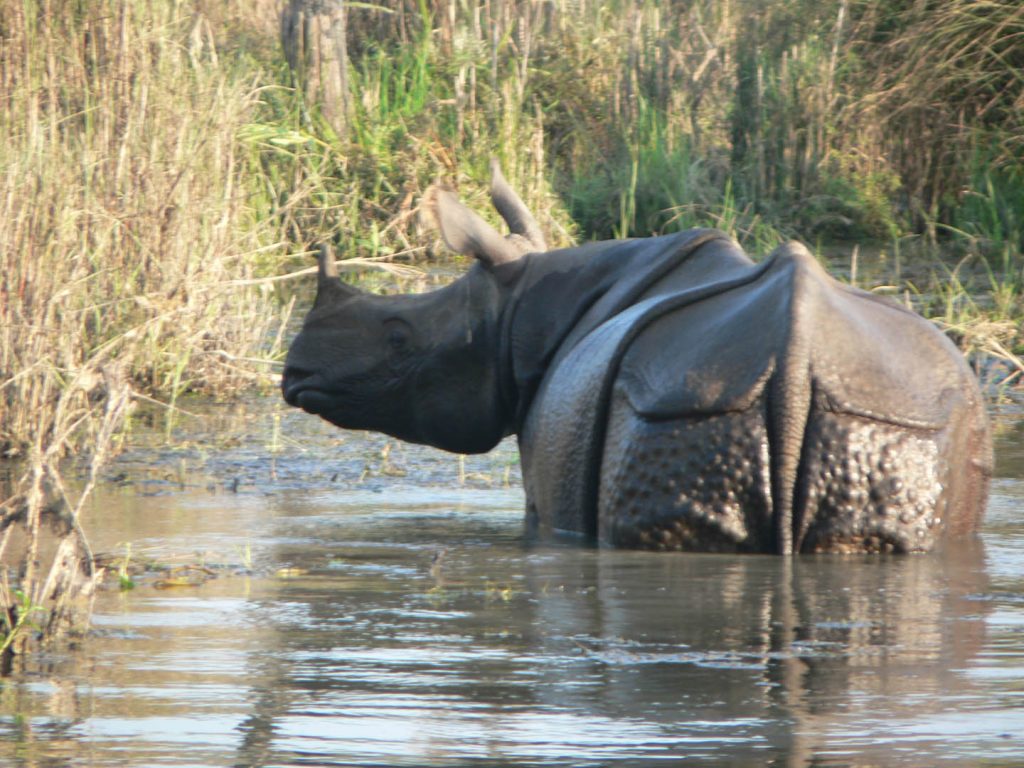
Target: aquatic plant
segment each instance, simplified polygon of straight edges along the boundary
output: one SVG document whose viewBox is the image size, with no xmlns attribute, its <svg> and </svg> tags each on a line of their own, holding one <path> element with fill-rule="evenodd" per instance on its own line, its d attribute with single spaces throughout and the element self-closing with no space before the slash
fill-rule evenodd
<svg viewBox="0 0 1024 768">
<path fill-rule="evenodd" d="M 131 542 L 124 542 L 124 556 L 118 564 L 117 572 L 118 578 L 118 586 L 123 591 L 134 589 L 136 585 L 131 575 L 130 567 L 131 561 L 131 553 L 132 547 Z"/>
<path fill-rule="evenodd" d="M 9 671 L 11 665 L 12 651 L 15 643 L 27 629 L 39 630 L 39 626 L 33 621 L 32 616 L 47 611 L 43 606 L 33 603 L 31 597 L 21 590 L 14 590 L 13 595 L 14 600 L 3 614 L 0 629 L 0 670 Z"/>
</svg>

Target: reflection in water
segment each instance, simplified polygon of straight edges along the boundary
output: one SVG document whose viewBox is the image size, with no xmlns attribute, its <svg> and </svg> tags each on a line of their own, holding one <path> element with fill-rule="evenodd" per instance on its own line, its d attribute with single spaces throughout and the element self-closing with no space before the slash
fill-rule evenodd
<svg viewBox="0 0 1024 768">
<path fill-rule="evenodd" d="M 853 734 L 880 758 L 893 750 L 884 728 L 886 720 L 906 720 L 920 729 L 909 749 L 947 753 L 946 734 L 929 729 L 929 718 L 961 710 L 971 684 L 961 672 L 984 643 L 985 579 L 980 546 L 939 558 L 781 558 L 654 554 L 578 549 L 523 549 L 516 540 L 479 540 L 478 520 L 448 521 L 446 541 L 464 542 L 448 554 L 443 588 L 429 587 L 427 568 L 409 575 L 406 562 L 428 563 L 423 519 L 396 519 L 377 511 L 346 528 L 332 550 L 329 569 L 351 579 L 343 591 L 325 574 L 281 586 L 272 603 L 307 606 L 279 623 L 278 651 L 267 658 L 253 714 L 245 725 L 240 764 L 288 763 L 308 754 L 352 763 L 485 758 L 513 762 L 606 761 L 674 756 L 709 760 L 775 760 L 782 764 L 805 764 L 832 746 L 843 751 Z M 299 528 L 328 526 L 327 518 L 291 519 Z M 283 546 L 279 556 L 290 562 L 297 553 Z"/>
<path fill-rule="evenodd" d="M 93 545 L 109 552 L 126 540 L 146 556 L 238 562 L 251 547 L 253 573 L 224 576 L 196 589 L 105 591 L 97 600 L 96 635 L 77 655 L 50 659 L 30 674 L 0 683 L 0 765 L 71 765 L 638 765 L 675 756 L 706 764 L 849 765 L 1024 763 L 1024 519 L 1024 482 L 998 480 L 982 542 L 938 555 L 913 557 L 835 556 L 786 558 L 633 552 L 527 545 L 521 537 L 521 492 L 507 488 L 444 490 L 385 479 L 304 490 L 297 464 L 279 461 L 276 484 L 255 480 L 236 494 L 198 480 L 191 489 L 144 497 L 137 490 L 108 488 L 95 501 L 106 514 Z M 239 462 L 245 478 L 259 478 L 263 458 Z M 392 459 L 416 469 L 417 453 Z M 432 466 L 438 476 L 452 467 L 440 457 Z"/>
</svg>

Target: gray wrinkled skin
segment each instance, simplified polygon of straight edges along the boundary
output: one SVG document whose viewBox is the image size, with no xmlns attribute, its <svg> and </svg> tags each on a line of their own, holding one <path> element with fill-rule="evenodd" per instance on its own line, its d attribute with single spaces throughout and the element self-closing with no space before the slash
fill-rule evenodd
<svg viewBox="0 0 1024 768">
<path fill-rule="evenodd" d="M 428 294 L 384 297 L 363 293 L 339 283 L 328 258 L 322 258 L 318 299 L 289 351 L 282 386 L 285 400 L 342 427 L 372 430 L 458 452 L 486 452 L 507 434 L 519 435 L 529 526 L 538 533 L 573 532 L 607 545 L 656 549 L 743 552 L 919 552 L 975 532 L 984 509 L 993 460 L 987 421 L 977 382 L 955 346 L 928 322 L 898 305 L 832 280 L 799 243 L 786 244 L 758 265 L 724 234 L 709 229 L 640 240 L 611 241 L 547 253 L 536 222 L 496 171 L 491 195 L 513 233 L 504 239 L 446 192 L 434 190 L 427 202 L 448 244 L 479 262 L 451 286 Z"/>
</svg>

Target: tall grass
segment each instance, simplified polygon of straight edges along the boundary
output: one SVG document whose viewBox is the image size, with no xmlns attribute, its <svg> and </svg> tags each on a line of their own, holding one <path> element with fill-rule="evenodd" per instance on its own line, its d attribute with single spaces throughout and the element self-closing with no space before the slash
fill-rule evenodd
<svg viewBox="0 0 1024 768">
<path fill-rule="evenodd" d="M 418 261 L 431 256 L 430 235 L 420 228 L 417 206 L 424 190 L 440 178 L 462 189 L 466 197 L 485 211 L 485 193 L 480 185 L 492 156 L 500 157 L 506 174 L 527 202 L 554 227 L 552 242 L 569 242 L 572 224 L 553 191 L 545 155 L 544 117 L 523 100 L 523 68 L 517 64 L 485 87 L 481 84 L 493 58 L 509 44 L 503 36 L 472 39 L 460 34 L 449 40 L 432 27 L 436 14 L 424 6 L 393 16 L 399 30 L 367 23 L 381 14 L 371 9 L 349 22 L 355 30 L 386 30 L 399 39 L 370 41 L 355 32 L 350 77 L 354 94 L 349 132 L 339 137 L 313 104 L 305 104 L 297 91 L 264 90 L 259 116 L 243 133 L 259 156 L 251 170 L 265 191 L 267 208 L 296 242 L 334 238 L 340 254 L 359 263 Z M 287 72 L 277 69 L 278 80 L 287 81 Z"/>
<path fill-rule="evenodd" d="M 959 229 L 978 203 L 964 194 L 980 181 L 978 141 L 995 141 L 990 179 L 1005 197 L 1024 159 L 1021 125 L 1021 6 L 1011 0 L 954 0 L 938 7 L 887 1 L 733 0 L 667 4 L 643 0 L 555 0 L 540 5 L 524 0 L 468 4 L 450 0 L 396 0 L 380 5 L 352 5 L 348 20 L 355 116 L 347 136 L 330 136 L 303 110 L 272 108 L 260 119 L 290 128 L 297 124 L 339 149 L 339 167 L 329 171 L 342 215 L 335 233 L 364 223 L 369 235 L 351 246 L 361 256 L 407 252 L 415 233 L 380 210 L 409 212 L 408 198 L 439 174 L 457 182 L 484 175 L 487 154 L 500 155 L 532 206 L 569 238 L 644 235 L 687 223 L 729 218 L 728 205 L 763 224 L 811 239 L 845 237 L 888 239 L 916 230 L 934 237 L 944 225 Z M 999 240 L 1007 228 L 988 230 L 977 237 Z M 680 209 L 702 213 L 698 218 L 679 217 Z"/>
<path fill-rule="evenodd" d="M 275 234 L 258 221 L 247 197 L 245 153 L 236 136 L 258 102 L 259 89 L 220 66 L 204 24 L 174 4 L 118 2 L 103 3 L 3 3 L 4 59 L 0 123 L 6 138 L 0 149 L 0 260 L 1 366 L 6 397 L 23 397 L 48 381 L 70 382 L 76 375 L 92 383 L 79 388 L 92 393 L 102 366 L 118 363 L 128 381 L 143 391 L 178 392 L 188 388 L 242 387 L 253 380 L 247 367 L 232 364 L 237 357 L 256 356 L 276 321 L 269 292 L 238 285 L 253 277 L 262 253 L 276 246 Z M 10 450 L 39 432 L 35 409 L 10 407 L 0 423 L 0 442 Z"/>
<path fill-rule="evenodd" d="M 0 581 L 1 603 L 50 609 L 48 622 L 68 613 L 51 599 L 55 593 L 88 595 L 95 579 L 79 519 L 82 504 L 135 399 L 152 395 L 171 401 L 187 388 L 222 391 L 260 384 L 263 377 L 255 360 L 265 359 L 283 319 L 267 287 L 254 286 L 257 264 L 280 239 L 254 214 L 247 196 L 245 148 L 235 138 L 260 99 L 257 81 L 226 68 L 219 58 L 208 23 L 179 3 L 108 0 L 0 0 L 0 218 L 0 452 L 24 458 L 16 485 L 2 505 L 0 554 L 21 573 L 17 584 Z M 91 462 L 85 486 L 65 482 L 59 459 L 80 453 Z M 48 519 L 63 531 L 62 542 L 47 566 L 40 541 Z M 21 625 L 13 608 L 0 634 L 9 638 Z M 53 589 L 63 578 L 67 590 Z"/>
<path fill-rule="evenodd" d="M 876 44 L 866 49 L 865 66 L 857 81 L 863 91 L 862 119 L 877 122 L 881 129 L 878 145 L 898 172 L 909 210 L 922 227 L 953 223 L 965 202 L 975 212 L 969 193 L 982 167 L 1009 178 L 1019 174 L 1024 157 L 1024 6 L 1011 0 L 956 1 L 937 4 L 877 4 L 865 16 L 864 23 L 876 33 Z M 1024 244 L 1019 239 L 1012 244 L 1019 250 Z"/>
</svg>

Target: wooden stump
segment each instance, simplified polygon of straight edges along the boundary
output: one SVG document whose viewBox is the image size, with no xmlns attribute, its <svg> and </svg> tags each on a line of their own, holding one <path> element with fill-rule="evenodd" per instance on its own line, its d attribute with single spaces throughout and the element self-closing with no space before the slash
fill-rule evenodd
<svg viewBox="0 0 1024 768">
<path fill-rule="evenodd" d="M 348 71 L 346 7 L 342 0 L 289 0 L 281 15 L 281 39 L 284 52 L 297 86 L 303 90 L 308 104 L 319 104 L 322 114 L 340 137 L 347 134 L 351 105 Z"/>
</svg>

